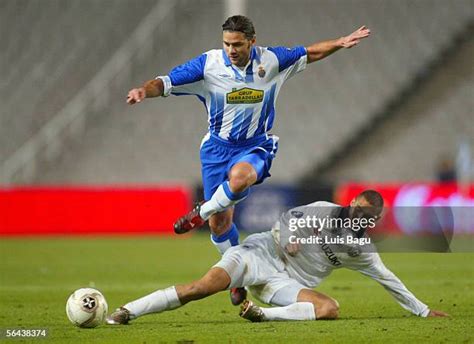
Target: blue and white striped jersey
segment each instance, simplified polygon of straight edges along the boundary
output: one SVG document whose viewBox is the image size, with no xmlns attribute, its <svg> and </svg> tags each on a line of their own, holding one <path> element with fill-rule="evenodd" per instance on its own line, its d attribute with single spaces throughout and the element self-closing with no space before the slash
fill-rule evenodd
<svg viewBox="0 0 474 344">
<path fill-rule="evenodd" d="M 281 87 L 284 82 L 297 73 L 305 69 L 307 62 L 306 50 L 302 45 L 293 48 L 279 47 L 264 47 L 254 46 L 251 51 L 250 62 L 242 70 L 232 65 L 223 49 L 211 50 L 175 68 L 166 76 L 159 76 L 164 82 L 164 97 L 170 94 L 179 95 L 196 95 L 204 104 L 208 114 L 209 130 L 210 134 L 231 142 L 241 142 L 247 139 L 264 135 L 272 128 L 275 115 L 275 102 Z"/>
</svg>

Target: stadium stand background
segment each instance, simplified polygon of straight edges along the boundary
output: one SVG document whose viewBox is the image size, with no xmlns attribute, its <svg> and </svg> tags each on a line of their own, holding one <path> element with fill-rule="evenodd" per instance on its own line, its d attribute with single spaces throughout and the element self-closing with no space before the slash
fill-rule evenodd
<svg viewBox="0 0 474 344">
<path fill-rule="evenodd" d="M 3 162 L 13 154 L 44 125 L 82 88 L 86 85 L 107 61 L 113 51 L 117 50 L 129 33 L 141 20 L 154 1 L 126 2 L 117 2 L 122 6 L 110 6 L 111 1 L 101 1 L 20 0 L 16 1 L 0 1 L 0 22 L 3 39 L 0 62 L 0 93 L 4 100 L 0 113 L 0 161 Z"/>
<path fill-rule="evenodd" d="M 343 181 L 348 179 L 388 181 L 399 180 L 417 181 L 436 178 L 437 166 L 442 159 L 456 160 L 460 144 L 466 144 L 474 148 L 474 110 L 473 86 L 474 74 L 471 61 L 474 56 L 474 40 L 471 39 L 458 50 L 453 50 L 450 56 L 436 73 L 430 74 L 429 79 L 414 97 L 409 97 L 408 101 L 403 102 L 395 113 L 378 127 L 366 133 L 366 137 L 360 138 L 361 144 L 354 147 L 345 159 L 338 159 L 322 173 L 326 180 Z"/>
<path fill-rule="evenodd" d="M 225 18 L 223 1 L 71 1 L 0 1 L 0 26 L 5 34 L 0 65 L 2 78 L 0 93 L 6 101 L 1 111 L 0 161 L 4 183 L 63 184 L 97 184 L 182 182 L 200 183 L 198 152 L 199 143 L 206 130 L 206 116 L 201 104 L 192 97 L 176 97 L 147 101 L 131 108 L 124 101 L 127 90 L 157 75 L 164 74 L 172 67 L 207 50 L 221 47 L 221 24 Z M 303 178 L 324 178 L 331 181 L 353 179 L 388 180 L 428 180 L 434 178 L 434 164 L 440 152 L 455 153 L 462 137 L 472 138 L 473 117 L 472 106 L 472 41 L 463 39 L 463 48 L 446 55 L 446 49 L 461 37 L 472 34 L 473 2 L 467 0 L 443 1 L 280 1 L 261 0 L 249 2 L 247 13 L 256 25 L 258 44 L 266 46 L 307 44 L 347 34 L 365 23 L 374 34 L 357 48 L 342 52 L 309 66 L 307 70 L 288 82 L 277 101 L 277 118 L 273 132 L 280 136 L 280 149 L 272 171 L 272 182 L 294 183 Z M 422 87 L 414 88 L 408 100 L 373 136 L 365 135 L 359 137 L 363 144 L 353 151 L 346 144 L 364 128 L 371 128 L 379 113 L 390 111 L 390 106 L 421 72 L 430 73 L 429 66 L 442 57 L 443 63 Z M 81 113 L 76 124 L 57 131 L 58 113 L 64 115 L 68 104 L 78 93 Z M 145 22 L 153 22 L 152 13 L 161 16 L 150 39 L 137 39 Z M 338 161 L 319 174 L 318 168 L 342 148 L 346 149 Z M 128 58 L 126 69 L 111 68 L 110 61 L 117 62 L 116 56 Z M 101 74 L 107 76 L 107 82 L 90 83 Z M 36 141 L 39 131 L 44 139 Z"/>
</svg>

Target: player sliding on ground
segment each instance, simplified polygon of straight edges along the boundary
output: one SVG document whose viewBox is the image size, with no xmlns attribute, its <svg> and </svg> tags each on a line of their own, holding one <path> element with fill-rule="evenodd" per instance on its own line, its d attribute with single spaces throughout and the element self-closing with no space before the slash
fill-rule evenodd
<svg viewBox="0 0 474 344">
<path fill-rule="evenodd" d="M 315 43 L 307 47 L 297 46 L 292 48 L 280 47 L 264 47 L 256 46 L 256 36 L 253 24 L 246 16 L 231 16 L 223 23 L 223 49 L 211 50 L 171 70 L 168 75 L 158 77 L 145 83 L 143 87 L 133 89 L 128 93 L 127 102 L 133 104 L 140 102 L 146 98 L 173 95 L 196 95 L 204 104 L 208 114 L 209 132 L 202 141 L 200 153 L 205 202 L 199 204 L 192 211 L 175 222 L 174 227 L 175 232 L 180 234 L 199 227 L 208 221 L 212 233 L 211 240 L 222 254 L 226 249 L 239 244 L 239 233 L 233 221 L 233 206 L 244 199 L 248 195 L 250 186 L 261 183 L 270 175 L 270 168 L 278 148 L 278 137 L 269 134 L 274 122 L 276 99 L 284 82 L 305 68 L 307 64 L 320 60 L 343 48 L 351 48 L 370 35 L 369 29 L 364 26 L 347 36 L 332 40 Z M 231 298 L 233 304 L 240 304 L 246 296 L 246 289 L 232 289 Z"/>
<path fill-rule="evenodd" d="M 124 305 L 107 318 L 107 323 L 113 325 L 127 323 L 131 320 L 149 313 L 157 313 L 178 308 L 191 301 L 198 300 L 227 289 L 248 286 L 253 296 L 265 303 L 276 307 L 265 308 L 254 305 L 251 301 L 245 300 L 241 307 L 241 316 L 251 321 L 334 319 L 338 317 L 339 303 L 332 298 L 313 290 L 335 269 L 344 267 L 358 271 L 380 283 L 396 300 L 402 307 L 418 316 L 448 316 L 443 312 L 430 310 L 428 306 L 417 299 L 391 271 L 386 268 L 371 244 L 362 245 L 356 244 L 368 239 L 365 230 L 379 218 L 383 207 L 383 198 L 375 191 L 367 190 L 358 195 L 347 208 L 329 202 L 317 202 L 292 209 L 282 215 L 269 232 L 250 235 L 241 245 L 233 247 L 226 251 L 220 261 L 214 266 L 200 280 L 184 285 L 176 285 L 153 293 Z M 337 244 L 310 242 L 316 238 L 331 240 L 337 238 L 346 242 Z M 348 222 L 354 225 L 347 229 Z"/>
</svg>

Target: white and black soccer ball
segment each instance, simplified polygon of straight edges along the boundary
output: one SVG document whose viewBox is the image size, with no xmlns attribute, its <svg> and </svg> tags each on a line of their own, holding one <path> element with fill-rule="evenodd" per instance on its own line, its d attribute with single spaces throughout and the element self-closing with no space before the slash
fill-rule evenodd
<svg viewBox="0 0 474 344">
<path fill-rule="evenodd" d="M 98 290 L 91 288 L 82 288 L 73 292 L 73 293 L 69 298 L 66 305 L 66 312 L 69 319 L 75 326 L 86 328 L 93 328 L 103 323 L 106 317 L 108 310 L 108 306 L 104 296 Z"/>
</svg>

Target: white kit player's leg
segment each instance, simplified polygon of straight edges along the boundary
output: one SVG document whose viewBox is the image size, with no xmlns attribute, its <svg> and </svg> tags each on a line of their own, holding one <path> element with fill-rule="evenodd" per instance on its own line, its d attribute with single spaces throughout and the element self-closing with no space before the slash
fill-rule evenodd
<svg viewBox="0 0 474 344">
<path fill-rule="evenodd" d="M 156 291 L 139 299 L 128 303 L 118 309 L 107 318 L 107 324 L 112 325 L 117 325 L 126 324 L 131 320 L 144 315 L 154 313 L 159 313 L 165 311 L 173 310 L 180 307 L 189 302 L 205 298 L 216 293 L 227 289 L 231 281 L 231 276 L 222 268 L 216 267 L 210 269 L 201 279 L 184 285 L 174 286 L 161 290 Z M 241 278 L 241 274 L 243 273 L 243 269 L 238 267 L 232 272 L 236 278 Z M 239 257 L 234 258 L 239 259 Z"/>
<path fill-rule="evenodd" d="M 166 310 L 170 310 L 175 309 L 181 306 L 181 303 L 178 297 L 176 290 L 174 286 L 162 290 L 158 290 L 152 293 L 134 301 L 128 303 L 123 307 L 129 310 L 131 314 L 132 314 L 136 317 L 152 313 L 158 313 Z"/>
<path fill-rule="evenodd" d="M 178 295 L 174 286 L 162 290 L 158 290 L 137 300 L 130 302 L 118 309 L 107 318 L 107 323 L 111 325 L 126 324 L 131 320 L 144 315 L 152 313 L 157 313 L 178 308 L 182 305 L 178 297 Z"/>
</svg>

